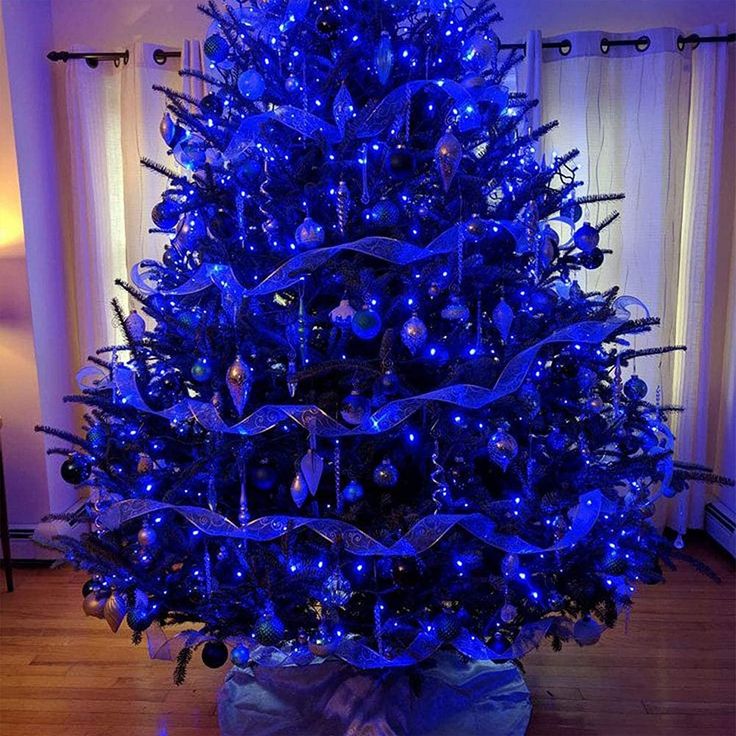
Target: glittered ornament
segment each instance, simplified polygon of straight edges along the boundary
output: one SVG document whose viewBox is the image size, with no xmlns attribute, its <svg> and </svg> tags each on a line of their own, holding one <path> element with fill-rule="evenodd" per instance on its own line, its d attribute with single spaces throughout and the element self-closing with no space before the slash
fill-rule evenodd
<svg viewBox="0 0 736 736">
<path fill-rule="evenodd" d="M 102 619 L 104 618 L 104 610 L 107 599 L 107 597 L 100 596 L 96 593 L 92 592 L 85 596 L 82 606 L 83 610 L 86 615 Z"/>
<path fill-rule="evenodd" d="M 403 325 L 401 331 L 401 338 L 403 343 L 414 356 L 423 346 L 427 339 L 427 328 L 424 322 L 414 313 Z"/>
<path fill-rule="evenodd" d="M 352 595 L 352 587 L 349 581 L 345 577 L 339 569 L 328 576 L 323 586 L 323 599 L 326 604 L 333 606 L 344 607 L 349 602 Z"/>
<path fill-rule="evenodd" d="M 242 668 L 247 666 L 250 658 L 250 651 L 246 645 L 238 644 L 231 650 L 230 659 L 234 666 Z"/>
<path fill-rule="evenodd" d="M 479 101 L 489 104 L 497 116 L 507 108 L 510 97 L 509 89 L 502 85 L 484 85 L 478 96 Z"/>
<path fill-rule="evenodd" d="M 339 644 L 339 638 L 334 634 L 325 630 L 324 628 L 320 628 L 310 639 L 308 644 L 309 650 L 314 656 L 325 657 L 329 656 L 335 652 Z"/>
<path fill-rule="evenodd" d="M 463 322 L 468 320 L 470 315 L 469 309 L 462 300 L 460 296 L 455 294 L 450 297 L 450 302 L 441 311 L 441 316 L 444 318 L 452 321 Z"/>
<path fill-rule="evenodd" d="M 125 329 L 134 342 L 140 342 L 144 337 L 146 328 L 145 321 L 134 308 L 125 319 L 124 324 Z"/>
<path fill-rule="evenodd" d="M 375 338 L 380 333 L 382 325 L 382 321 L 379 313 L 368 305 L 364 305 L 362 309 L 356 312 L 353 317 L 351 326 L 355 335 L 361 339 L 368 340 Z"/>
<path fill-rule="evenodd" d="M 229 45 L 226 39 L 222 36 L 218 34 L 213 34 L 206 38 L 203 47 L 204 54 L 207 58 L 216 63 L 223 61 L 227 58 L 229 51 Z"/>
<path fill-rule="evenodd" d="M 574 243 L 582 252 L 589 253 L 598 246 L 600 239 L 598 230 L 592 226 L 586 221 L 582 226 L 575 231 L 574 236 Z"/>
<path fill-rule="evenodd" d="M 176 204 L 168 200 L 164 200 L 155 204 L 151 212 L 151 218 L 155 226 L 162 230 L 170 230 L 179 222 L 179 210 Z"/>
<path fill-rule="evenodd" d="M 345 501 L 349 503 L 354 503 L 358 501 L 363 497 L 364 493 L 363 487 L 355 480 L 350 480 L 342 490 L 342 496 Z"/>
<path fill-rule="evenodd" d="M 73 485 L 77 485 L 84 482 L 90 477 L 91 471 L 91 464 L 87 456 L 77 453 L 73 453 L 61 464 L 60 473 L 63 480 Z"/>
<path fill-rule="evenodd" d="M 194 361 L 190 370 L 191 375 L 194 380 L 200 383 L 206 382 L 210 380 L 212 373 L 211 365 L 206 357 L 202 356 Z"/>
<path fill-rule="evenodd" d="M 283 640 L 285 633 L 285 628 L 283 622 L 273 613 L 268 612 L 262 615 L 256 622 L 254 626 L 253 635 L 258 643 L 265 646 L 273 646 L 277 645 Z"/>
<path fill-rule="evenodd" d="M 350 395 L 346 396 L 341 403 L 339 411 L 343 420 L 350 424 L 357 425 L 361 423 L 370 413 L 370 403 L 367 397 L 361 396 L 357 390 L 353 390 Z"/>
<path fill-rule="evenodd" d="M 111 594 L 105 603 L 104 610 L 104 617 L 110 628 L 114 633 L 118 630 L 126 614 L 127 608 L 125 597 L 120 593 L 116 591 Z"/>
<path fill-rule="evenodd" d="M 234 405 L 238 413 L 242 415 L 249 393 L 252 381 L 252 372 L 249 366 L 245 363 L 240 355 L 237 355 L 235 360 L 228 369 L 226 375 L 226 384 Z"/>
<path fill-rule="evenodd" d="M 298 246 L 305 249 L 313 248 L 323 244 L 325 239 L 325 232 L 323 226 L 318 223 L 310 217 L 306 217 L 302 223 L 297 228 L 295 232 L 295 241 Z"/>
<path fill-rule="evenodd" d="M 399 476 L 398 471 L 389 458 L 384 458 L 381 462 L 375 469 L 373 473 L 373 480 L 376 485 L 380 487 L 387 488 L 393 487 L 397 484 Z"/>
<path fill-rule="evenodd" d="M 351 306 L 349 300 L 346 298 L 342 298 L 339 305 L 330 311 L 329 316 L 332 323 L 339 327 L 345 328 L 351 326 L 354 315 L 356 314 L 356 310 Z"/>
<path fill-rule="evenodd" d="M 505 428 L 499 428 L 490 436 L 487 446 L 487 450 L 489 459 L 501 468 L 504 473 L 518 453 L 518 445 L 514 437 L 507 432 Z"/>
<path fill-rule="evenodd" d="M 301 471 L 298 470 L 291 484 L 290 489 L 291 495 L 294 502 L 299 509 L 302 506 L 308 497 L 309 491 L 306 481 Z"/>
<path fill-rule="evenodd" d="M 386 85 L 390 76 L 394 61 L 394 54 L 392 42 L 390 34 L 386 31 L 382 31 L 376 48 L 375 57 L 375 66 L 378 78 L 382 85 Z"/>
<path fill-rule="evenodd" d="M 588 616 L 586 616 L 577 620 L 573 626 L 573 636 L 576 642 L 581 646 L 588 646 L 597 643 L 600 638 L 602 629 L 601 625 Z"/>
<path fill-rule="evenodd" d="M 215 641 L 208 641 L 203 645 L 201 653 L 202 661 L 207 667 L 215 669 L 224 665 L 228 659 L 228 651 L 227 647 L 223 642 Z"/>
<path fill-rule="evenodd" d="M 633 401 L 638 401 L 643 399 L 646 395 L 648 391 L 648 385 L 638 375 L 634 374 L 624 383 L 623 391 L 627 398 Z"/>
<path fill-rule="evenodd" d="M 381 229 L 392 228 L 398 225 L 400 214 L 399 208 L 391 200 L 383 199 L 375 203 L 369 212 L 369 220 L 371 225 L 376 228 Z"/>
<path fill-rule="evenodd" d="M 458 170 L 462 156 L 462 147 L 459 140 L 449 131 L 438 140 L 435 150 L 435 161 L 439 170 L 445 192 L 448 191 L 455 176 Z"/>
<path fill-rule="evenodd" d="M 97 451 L 98 452 L 104 449 L 107 443 L 108 438 L 108 434 L 107 430 L 103 424 L 93 424 L 87 432 L 86 439 L 93 451 Z"/>
<path fill-rule="evenodd" d="M 517 617 L 518 613 L 517 607 L 509 603 L 507 603 L 502 606 L 500 613 L 500 617 L 502 621 L 506 623 L 510 623 Z"/>
<path fill-rule="evenodd" d="M 462 632 L 462 627 L 458 618 L 457 614 L 450 611 L 443 611 L 432 621 L 432 628 L 439 639 L 443 641 L 450 641 L 455 639 Z"/>
</svg>

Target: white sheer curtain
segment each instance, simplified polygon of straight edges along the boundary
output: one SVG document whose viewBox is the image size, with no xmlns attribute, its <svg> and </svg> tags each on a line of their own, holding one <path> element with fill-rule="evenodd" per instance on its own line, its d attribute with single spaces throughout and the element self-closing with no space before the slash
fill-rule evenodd
<svg viewBox="0 0 736 736">
<path fill-rule="evenodd" d="M 65 89 L 68 116 L 70 155 L 74 274 L 71 298 L 76 306 L 76 325 L 79 338 L 79 363 L 101 346 L 112 344 L 120 339 L 112 320 L 109 303 L 113 296 L 125 297 L 114 284 L 115 278 L 127 278 L 131 266 L 145 257 L 160 257 L 166 238 L 161 235 L 149 235 L 151 209 L 167 185 L 166 180 L 140 166 L 140 159 L 146 157 L 176 168 L 158 131 L 165 106 L 165 97 L 151 88 L 155 83 L 202 96 L 198 81 L 177 75 L 178 66 L 173 59 L 161 66 L 152 59 L 156 44 L 135 43 L 131 49 L 130 63 L 117 67 L 103 61 L 94 70 L 81 61 L 67 64 Z M 203 70 L 202 56 L 199 41 L 183 41 L 181 66 Z"/>
<path fill-rule="evenodd" d="M 121 138 L 121 70 L 106 62 L 93 69 L 80 62 L 67 64 L 66 73 L 66 94 L 71 158 L 70 167 L 72 189 L 74 193 L 72 217 L 74 245 L 74 297 L 80 360 L 93 353 L 98 347 L 115 343 L 115 330 L 110 314 L 109 302 L 114 294 L 114 279 L 126 275 L 125 249 L 126 245 L 123 176 L 123 154 Z"/>
<path fill-rule="evenodd" d="M 637 33 L 609 34 L 595 31 L 566 34 L 550 41 L 570 40 L 573 50 L 566 56 L 551 48 L 539 53 L 539 34 L 528 35 L 526 67 L 520 70 L 519 88 L 539 97 L 541 120 L 559 119 L 560 126 L 544 138 L 544 149 L 547 156 L 579 147 L 578 177 L 586 183 L 579 193 L 625 192 L 626 200 L 619 204 L 596 204 L 585 207 L 584 220 L 599 222 L 616 206 L 623 216 L 602 232 L 602 247 L 613 250 L 600 270 L 581 274 L 582 285 L 591 290 L 619 284 L 624 292 L 639 296 L 662 321 L 662 327 L 636 342 L 635 347 L 686 343 L 689 351 L 636 361 L 635 371 L 649 383 L 651 400 L 660 385 L 663 403 L 687 405 L 687 413 L 672 416 L 680 459 L 717 465 L 723 473 L 733 473 L 733 452 L 724 451 L 726 437 L 733 436 L 733 416 L 716 409 L 729 396 L 733 403 L 734 361 L 727 358 L 733 350 L 733 323 L 713 318 L 713 295 L 727 288 L 732 248 L 719 247 L 719 186 L 724 186 L 720 165 L 728 81 L 727 44 L 704 44 L 697 48 L 677 49 L 678 29 L 660 28 Z M 680 530 L 702 526 L 706 489 L 696 483 L 687 494 L 660 507 L 661 520 Z M 650 39 L 645 51 L 629 46 L 601 48 L 602 39 L 641 37 Z M 714 35 L 726 29 L 699 29 L 702 35 Z"/>
</svg>

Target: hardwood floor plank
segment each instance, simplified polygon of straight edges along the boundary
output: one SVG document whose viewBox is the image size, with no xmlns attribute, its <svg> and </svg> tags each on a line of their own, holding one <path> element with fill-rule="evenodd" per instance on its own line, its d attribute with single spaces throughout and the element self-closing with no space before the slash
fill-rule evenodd
<svg viewBox="0 0 736 736">
<path fill-rule="evenodd" d="M 572 643 L 556 654 L 546 645 L 523 661 L 535 709 L 527 736 L 736 736 L 736 578 L 732 561 L 705 543 L 688 551 L 711 566 L 723 581 L 718 586 L 688 566 L 681 564 L 664 585 L 641 589 L 627 628 L 623 619 L 596 647 L 580 648 Z M 66 570 L 17 569 L 15 593 L 0 595 L 0 735 L 14 736 L 217 736 L 216 693 L 226 672 L 206 670 L 195 656 L 185 685 L 176 688 L 172 682 L 173 662 L 149 661 L 145 646 L 133 647 L 125 626 L 114 636 L 103 621 L 83 617 L 80 610 L 83 575 Z"/>
</svg>

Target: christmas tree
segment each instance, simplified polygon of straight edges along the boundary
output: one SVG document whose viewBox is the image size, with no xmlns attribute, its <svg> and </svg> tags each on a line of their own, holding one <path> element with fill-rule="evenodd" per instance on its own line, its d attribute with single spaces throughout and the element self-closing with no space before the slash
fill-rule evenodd
<svg viewBox="0 0 736 736">
<path fill-rule="evenodd" d="M 58 539 L 70 561 L 92 573 L 84 588 L 84 610 L 118 628 L 125 616 L 135 639 L 162 626 L 191 622 L 194 628 L 183 636 L 177 679 L 196 648 L 210 667 L 225 664 L 304 665 L 332 655 L 363 669 L 415 665 L 442 648 L 479 661 L 518 658 L 545 639 L 592 644 L 630 603 L 637 584 L 661 581 L 661 561 L 677 553 L 649 522 L 657 497 L 677 494 L 692 479 L 716 479 L 707 468 L 675 462 L 666 407 L 630 369 L 634 358 L 675 348 L 636 350 L 629 339 L 657 324 L 638 301 L 610 291 L 586 294 L 576 280 L 577 272 L 602 266 L 599 234 L 618 214 L 594 224 L 584 221 L 587 204 L 620 199 L 620 194 L 578 196 L 574 151 L 545 161 L 537 142 L 555 123 L 529 130 L 526 119 L 535 102 L 503 85 L 521 55 L 503 50 L 491 26 L 499 17 L 489 0 L 470 5 L 460 0 L 262 0 L 200 7 L 212 21 L 204 46 L 208 71 L 183 71 L 204 81 L 209 91 L 200 101 L 168 87 L 161 132 L 177 164 L 144 163 L 167 183 L 152 213 L 154 233 L 168 236 L 162 260 L 141 262 L 123 288 L 145 316 L 112 303 L 125 340 L 90 358 L 98 371 L 71 400 L 88 406 L 83 436 L 41 427 L 72 444 L 60 471 L 67 481 L 92 487 L 85 511 L 92 530 L 80 540 Z"/>
</svg>

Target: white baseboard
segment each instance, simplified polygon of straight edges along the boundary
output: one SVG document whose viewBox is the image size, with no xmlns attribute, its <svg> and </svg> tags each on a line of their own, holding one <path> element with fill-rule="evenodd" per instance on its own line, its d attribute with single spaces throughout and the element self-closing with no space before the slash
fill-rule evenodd
<svg viewBox="0 0 736 736">
<path fill-rule="evenodd" d="M 87 521 L 75 521 L 69 522 L 58 520 L 52 521 L 41 521 L 34 526 L 22 525 L 11 525 L 9 530 L 10 534 L 11 556 L 14 561 L 53 561 L 60 557 L 59 551 L 39 543 L 46 539 L 50 539 L 58 535 L 63 535 L 78 538 L 88 529 Z M 70 514 L 79 511 L 87 500 L 80 499 L 64 512 Z"/>
</svg>

